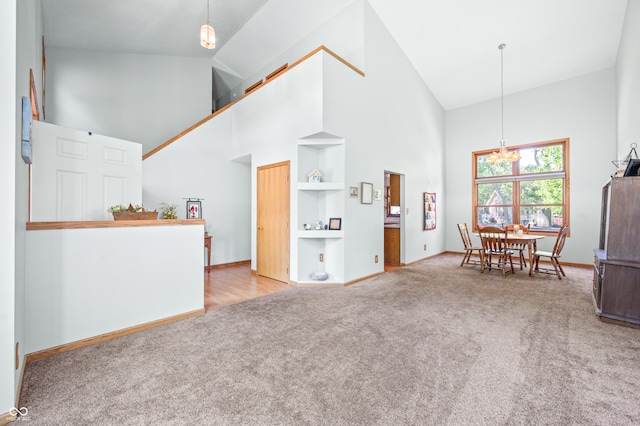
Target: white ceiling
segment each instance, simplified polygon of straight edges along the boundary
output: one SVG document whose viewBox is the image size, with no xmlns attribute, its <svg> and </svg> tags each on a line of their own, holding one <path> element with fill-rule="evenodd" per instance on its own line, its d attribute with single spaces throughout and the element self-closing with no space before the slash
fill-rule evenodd
<svg viewBox="0 0 640 426">
<path fill-rule="evenodd" d="M 500 43 L 507 43 L 504 53 L 504 85 L 505 95 L 614 66 L 628 0 L 482 0 L 368 0 L 444 108 L 449 110 L 500 96 Z M 56 47 L 214 58 L 217 64 L 225 64 L 224 58 L 234 58 L 234 66 L 227 69 L 245 78 L 355 0 L 211 0 L 211 23 L 217 33 L 217 47 L 213 52 L 199 46 L 199 26 L 206 22 L 207 0 L 42 0 L 46 48 Z M 241 28 L 247 24 L 262 37 L 242 37 Z"/>
</svg>

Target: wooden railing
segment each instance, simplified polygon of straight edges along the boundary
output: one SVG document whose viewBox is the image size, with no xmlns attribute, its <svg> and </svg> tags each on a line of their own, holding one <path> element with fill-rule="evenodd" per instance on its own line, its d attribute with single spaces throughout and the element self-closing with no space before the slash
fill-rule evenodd
<svg viewBox="0 0 640 426">
<path fill-rule="evenodd" d="M 167 141 L 147 153 L 142 156 L 144 160 L 176 141 L 221 113 L 250 95 L 256 92 L 267 84 L 280 77 L 296 66 L 302 63 L 320 51 L 324 51 L 331 55 L 357 73 L 364 77 L 365 73 L 360 70 L 324 46 L 320 46 L 298 60 L 289 66 L 285 64 L 268 75 L 265 79 L 253 84 L 250 88 L 246 90 L 244 95 L 232 102 L 216 111 Z"/>
</svg>

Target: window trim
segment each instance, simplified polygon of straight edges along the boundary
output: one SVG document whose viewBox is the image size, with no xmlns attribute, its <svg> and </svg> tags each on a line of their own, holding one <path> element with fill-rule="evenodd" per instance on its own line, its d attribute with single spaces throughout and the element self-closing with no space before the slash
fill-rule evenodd
<svg viewBox="0 0 640 426">
<path fill-rule="evenodd" d="M 478 230 L 478 196 L 477 185 L 490 183 L 513 182 L 514 186 L 512 199 L 510 204 L 504 204 L 504 208 L 512 208 L 513 218 L 517 217 L 519 223 L 520 207 L 520 199 L 519 182 L 543 179 L 562 179 L 564 182 L 562 206 L 563 208 L 563 225 L 570 225 L 570 173 L 569 169 L 570 149 L 570 138 L 563 138 L 551 140 L 531 143 L 514 146 L 509 146 L 509 150 L 517 150 L 533 148 L 538 148 L 555 145 L 563 145 L 562 171 L 521 174 L 519 173 L 518 162 L 512 164 L 512 174 L 501 176 L 478 177 L 478 157 L 489 155 L 497 149 L 491 149 L 476 151 L 472 152 L 472 228 L 476 233 Z M 557 231 L 548 231 L 536 230 L 531 232 L 532 234 L 550 236 L 555 235 Z"/>
</svg>

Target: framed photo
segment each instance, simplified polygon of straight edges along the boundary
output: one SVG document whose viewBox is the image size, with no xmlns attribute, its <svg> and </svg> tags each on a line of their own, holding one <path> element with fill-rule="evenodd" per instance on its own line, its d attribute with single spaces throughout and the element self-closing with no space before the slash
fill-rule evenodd
<svg viewBox="0 0 640 426">
<path fill-rule="evenodd" d="M 329 221 L 329 230 L 341 230 L 341 218 L 330 218 Z"/>
<path fill-rule="evenodd" d="M 358 198 L 359 190 L 360 189 L 356 186 L 352 186 L 350 187 L 350 191 L 349 193 L 351 198 Z"/>
<path fill-rule="evenodd" d="M 361 203 L 364 204 L 372 204 L 373 196 L 373 183 L 361 182 Z"/>
<path fill-rule="evenodd" d="M 189 219 L 201 219 L 202 217 L 201 206 L 201 201 L 196 201 L 188 200 L 186 204 L 186 218 Z"/>
<path fill-rule="evenodd" d="M 424 213 L 425 217 L 424 230 L 431 230 L 436 229 L 436 193 L 424 192 Z"/>
<path fill-rule="evenodd" d="M 373 197 L 375 201 L 381 201 L 382 199 L 382 190 L 378 189 L 377 189 L 375 190 L 374 191 L 374 195 Z"/>
</svg>

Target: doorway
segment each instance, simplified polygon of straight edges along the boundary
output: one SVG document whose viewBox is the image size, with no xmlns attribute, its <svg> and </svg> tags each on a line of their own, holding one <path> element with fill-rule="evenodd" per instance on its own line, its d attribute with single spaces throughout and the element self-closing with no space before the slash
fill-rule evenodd
<svg viewBox="0 0 640 426">
<path fill-rule="evenodd" d="M 402 266 L 402 228 L 404 223 L 402 214 L 403 202 L 402 186 L 403 180 L 403 176 L 397 173 L 385 171 L 384 182 L 385 182 L 384 199 L 384 263 L 385 269 L 393 269 L 393 267 Z"/>
<path fill-rule="evenodd" d="M 257 168 L 257 176 L 256 253 L 257 253 L 256 270 L 258 275 L 289 283 L 290 239 L 289 225 L 290 221 L 290 184 L 289 180 L 290 162 L 286 161 Z"/>
</svg>

